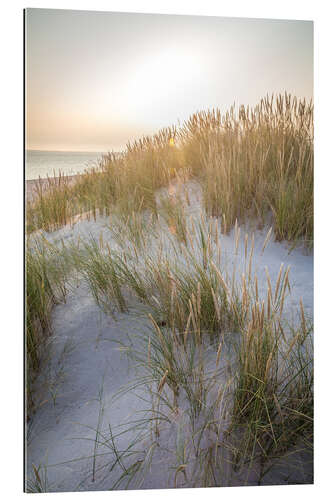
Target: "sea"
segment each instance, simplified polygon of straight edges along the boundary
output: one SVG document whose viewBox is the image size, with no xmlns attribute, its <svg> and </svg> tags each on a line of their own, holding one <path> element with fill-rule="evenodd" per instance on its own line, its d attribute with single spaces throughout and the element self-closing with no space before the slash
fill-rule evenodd
<svg viewBox="0 0 333 500">
<path fill-rule="evenodd" d="M 27 150 L 25 156 L 25 180 L 31 180 L 41 178 L 53 177 L 54 175 L 58 176 L 60 171 L 64 175 L 72 175 L 84 172 L 85 170 L 98 165 L 98 160 L 102 158 L 103 152 L 82 152 L 60 151 L 49 151 Z"/>
</svg>

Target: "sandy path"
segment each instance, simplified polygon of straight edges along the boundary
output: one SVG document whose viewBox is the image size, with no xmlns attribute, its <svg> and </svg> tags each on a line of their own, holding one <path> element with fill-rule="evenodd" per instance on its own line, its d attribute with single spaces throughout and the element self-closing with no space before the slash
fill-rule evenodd
<svg viewBox="0 0 333 500">
<path fill-rule="evenodd" d="M 132 337 L 134 332 L 147 321 L 135 314 L 117 314 L 117 321 L 102 313 L 96 305 L 84 283 L 70 294 L 66 303 L 55 307 L 53 315 L 54 337 L 53 335 L 50 357 L 39 380 L 41 395 L 43 387 L 43 398 L 41 405 L 33 419 L 29 433 L 28 458 L 28 475 L 33 464 L 47 463 L 50 467 L 48 471 L 49 491 L 71 491 L 80 488 L 79 483 L 84 480 L 84 489 L 109 489 L 115 481 L 119 472 L 105 476 L 105 470 L 96 473 L 94 483 L 92 479 L 94 444 L 100 409 L 104 406 L 103 421 L 111 424 L 113 428 L 133 417 L 134 413 L 144 405 L 131 394 L 115 403 L 111 402 L 112 396 L 120 390 L 126 382 L 134 378 L 135 370 L 129 366 L 126 356 L 122 355 L 115 341 L 125 342 L 127 334 Z M 96 459 L 96 470 L 104 463 L 112 462 L 113 454 Z M 109 450 L 103 446 L 97 453 L 105 453 Z M 83 457 L 91 457 L 85 460 L 74 461 Z M 53 466 L 68 461 L 72 461 L 66 464 Z M 99 401 L 99 392 L 103 392 Z"/>
</svg>

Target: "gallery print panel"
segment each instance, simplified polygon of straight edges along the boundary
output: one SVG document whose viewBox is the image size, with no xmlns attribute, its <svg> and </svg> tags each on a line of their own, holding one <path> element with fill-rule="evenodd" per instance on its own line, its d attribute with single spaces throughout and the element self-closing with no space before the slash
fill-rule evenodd
<svg viewBox="0 0 333 500">
<path fill-rule="evenodd" d="M 25 491 L 34 493 L 103 490 L 184 488 L 313 484 L 313 22 L 303 21 L 37 9 L 25 9 Z"/>
</svg>

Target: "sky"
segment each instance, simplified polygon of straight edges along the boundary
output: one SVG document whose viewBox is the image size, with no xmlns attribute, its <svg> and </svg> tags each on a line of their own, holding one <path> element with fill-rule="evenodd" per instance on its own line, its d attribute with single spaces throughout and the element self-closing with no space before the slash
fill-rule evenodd
<svg viewBox="0 0 333 500">
<path fill-rule="evenodd" d="M 233 103 L 254 106 L 264 95 L 286 91 L 301 98 L 311 99 L 313 95 L 313 23 L 309 21 L 266 20 L 234 18 L 164 15 L 40 9 L 27 9 L 25 34 L 26 84 L 26 145 L 28 149 L 56 151 L 119 151 L 130 141 L 173 124 L 181 123 L 196 111 L 217 107 L 225 112 Z"/>
</svg>

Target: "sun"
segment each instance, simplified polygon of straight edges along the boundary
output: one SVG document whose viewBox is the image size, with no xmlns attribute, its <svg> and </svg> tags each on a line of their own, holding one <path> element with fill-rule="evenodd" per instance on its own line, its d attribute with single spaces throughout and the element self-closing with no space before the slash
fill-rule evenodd
<svg viewBox="0 0 333 500">
<path fill-rule="evenodd" d="M 133 73 L 127 84 L 124 94 L 126 94 L 127 104 L 136 109 L 141 110 L 141 107 L 153 102 L 157 104 L 171 100 L 190 84 L 196 81 L 200 76 L 200 64 L 195 54 L 191 51 L 172 46 L 164 49 L 156 51 L 139 59 L 136 64 L 132 69 Z"/>
</svg>

